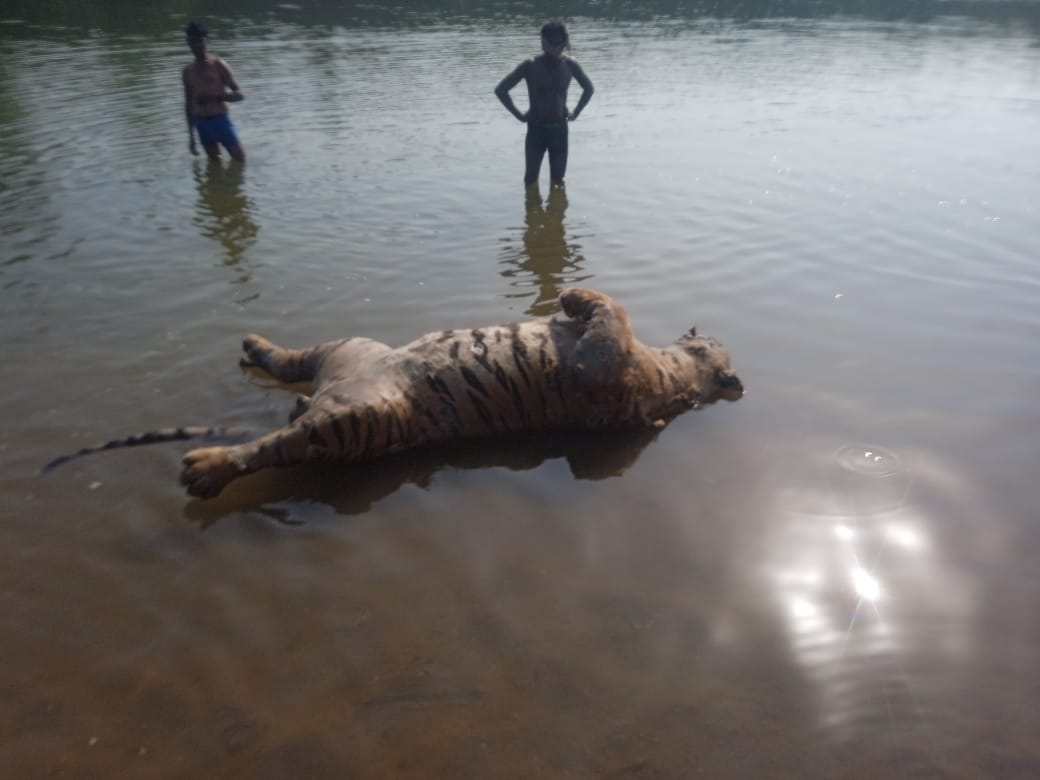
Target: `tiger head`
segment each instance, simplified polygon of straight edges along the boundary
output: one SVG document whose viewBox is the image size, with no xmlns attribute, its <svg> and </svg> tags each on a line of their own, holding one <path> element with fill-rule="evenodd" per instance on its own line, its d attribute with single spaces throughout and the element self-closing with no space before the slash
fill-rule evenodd
<svg viewBox="0 0 1040 780">
<path fill-rule="evenodd" d="M 744 394 L 744 386 L 733 370 L 729 352 L 719 341 L 711 337 L 698 335 L 694 326 L 691 329 L 676 340 L 676 346 L 684 353 L 694 359 L 697 370 L 697 378 L 701 399 L 709 402 L 720 398 L 731 401 L 739 399 Z"/>
</svg>

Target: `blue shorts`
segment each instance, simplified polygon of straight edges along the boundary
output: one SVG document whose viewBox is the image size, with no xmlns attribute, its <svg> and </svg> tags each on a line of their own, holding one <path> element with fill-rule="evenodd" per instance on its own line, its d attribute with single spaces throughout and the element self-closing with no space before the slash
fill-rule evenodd
<svg viewBox="0 0 1040 780">
<path fill-rule="evenodd" d="M 205 147 L 221 144 L 229 150 L 241 146 L 233 125 L 228 114 L 220 114 L 206 117 L 195 116 L 195 126 L 198 133 L 200 143 Z"/>
</svg>

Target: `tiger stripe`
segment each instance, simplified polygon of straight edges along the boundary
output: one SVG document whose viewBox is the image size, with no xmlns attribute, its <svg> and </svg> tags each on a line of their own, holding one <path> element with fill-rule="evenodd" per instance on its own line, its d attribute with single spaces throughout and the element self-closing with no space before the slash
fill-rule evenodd
<svg viewBox="0 0 1040 780">
<path fill-rule="evenodd" d="M 510 388 L 508 383 L 506 374 L 500 363 L 496 360 L 494 363 L 494 376 L 499 384 L 505 391 L 509 392 Z"/>
<path fill-rule="evenodd" d="M 460 365 L 459 370 L 463 378 L 473 389 L 477 390 L 480 394 L 486 398 L 490 397 L 486 388 L 473 371 L 464 365 Z"/>
<path fill-rule="evenodd" d="M 517 414 L 520 427 L 525 428 L 530 424 L 530 419 L 528 415 L 526 405 L 522 394 L 516 382 L 510 377 L 508 378 L 511 395 Z"/>
<path fill-rule="evenodd" d="M 337 454 L 342 455 L 346 454 L 347 450 L 345 435 L 342 425 L 339 419 L 336 415 L 330 413 L 326 415 L 327 423 L 331 429 L 336 439 L 338 447 Z"/>
<path fill-rule="evenodd" d="M 489 431 L 494 432 L 497 430 L 490 410 L 486 404 L 471 390 L 467 390 L 467 394 L 474 408 Z"/>
</svg>

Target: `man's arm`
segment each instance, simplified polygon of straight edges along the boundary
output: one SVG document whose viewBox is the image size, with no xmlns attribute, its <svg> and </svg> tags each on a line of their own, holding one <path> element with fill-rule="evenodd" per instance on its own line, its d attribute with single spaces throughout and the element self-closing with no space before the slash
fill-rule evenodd
<svg viewBox="0 0 1040 780">
<path fill-rule="evenodd" d="M 221 80 L 227 91 L 214 98 L 223 102 L 238 102 L 244 99 L 244 95 L 242 93 L 238 83 L 229 65 L 222 59 L 217 59 L 216 63 L 221 76 Z"/>
<path fill-rule="evenodd" d="M 495 89 L 495 94 L 508 111 L 521 122 L 525 122 L 528 116 L 517 109 L 509 93 L 509 91 L 519 83 L 525 77 L 530 60 L 522 63 L 501 81 Z"/>
<path fill-rule="evenodd" d="M 193 99 L 192 90 L 188 76 L 188 71 L 186 67 L 182 74 L 182 79 L 184 90 L 185 101 L 184 106 L 189 135 L 189 150 L 194 155 L 198 155 L 194 130 Z"/>
<path fill-rule="evenodd" d="M 574 78 L 582 88 L 582 94 L 576 107 L 568 116 L 571 121 L 576 120 L 581 112 L 589 102 L 594 92 L 594 86 L 581 67 L 575 60 L 571 59 L 568 62 Z"/>
</svg>

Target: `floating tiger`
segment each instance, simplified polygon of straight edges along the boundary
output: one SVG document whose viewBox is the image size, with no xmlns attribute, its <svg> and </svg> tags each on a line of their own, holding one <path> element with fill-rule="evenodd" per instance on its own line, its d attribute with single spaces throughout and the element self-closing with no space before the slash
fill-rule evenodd
<svg viewBox="0 0 1040 780">
<path fill-rule="evenodd" d="M 679 414 L 721 398 L 735 400 L 743 395 L 743 385 L 733 370 L 728 351 L 714 338 L 697 335 L 695 327 L 665 348 L 648 347 L 634 336 L 625 309 L 608 295 L 590 289 L 570 288 L 559 294 L 564 315 L 482 328 L 435 331 L 397 348 L 368 338 L 352 337 L 301 349 L 285 349 L 254 333 L 244 338 L 241 365 L 260 369 L 284 384 L 311 382 L 311 396 L 299 396 L 286 426 L 242 443 L 192 449 L 184 455 L 180 482 L 191 496 L 214 498 L 233 480 L 264 469 L 330 460 L 358 461 L 435 442 L 536 429 L 597 429 L 613 427 L 662 427 Z M 52 461 L 49 468 L 79 455 L 120 446 L 224 434 L 225 428 L 168 429 L 112 442 Z"/>
</svg>

